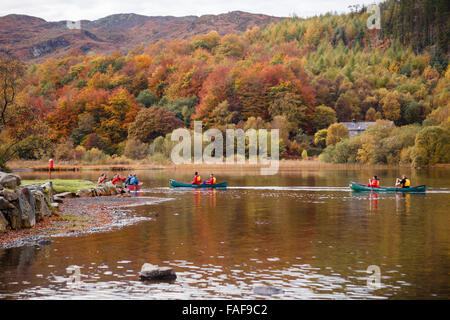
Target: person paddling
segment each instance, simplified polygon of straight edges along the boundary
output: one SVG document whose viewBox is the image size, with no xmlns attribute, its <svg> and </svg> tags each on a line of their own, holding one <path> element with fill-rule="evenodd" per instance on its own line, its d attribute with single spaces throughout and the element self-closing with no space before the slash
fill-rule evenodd
<svg viewBox="0 0 450 320">
<path fill-rule="evenodd" d="M 130 173 L 125 181 L 125 186 L 130 184 L 130 182 L 133 177 L 134 176 Z"/>
<path fill-rule="evenodd" d="M 375 188 L 379 188 L 380 182 L 379 183 L 379 179 L 375 174 L 372 179 L 369 179 L 369 182 L 367 186 L 370 187 Z"/>
<path fill-rule="evenodd" d="M 133 174 L 132 178 L 131 176 L 130 183 L 128 184 L 133 185 L 139 185 L 139 182 L 137 176 L 136 178 L 136 174 Z"/>
<path fill-rule="evenodd" d="M 192 184 L 201 184 L 201 178 L 199 174 L 197 173 L 199 172 L 195 172 L 194 179 L 191 183 Z"/>
<path fill-rule="evenodd" d="M 397 178 L 396 181 L 395 186 L 396 186 L 400 185 L 402 189 L 403 188 L 409 188 L 411 183 L 410 182 L 410 181 L 405 174 L 404 176 L 403 174 L 402 179 Z"/>
<path fill-rule="evenodd" d="M 210 180 L 204 182 L 204 184 L 211 184 L 209 185 L 213 184 L 216 184 L 216 179 L 212 173 L 210 175 Z"/>
<path fill-rule="evenodd" d="M 113 179 L 112 182 L 113 185 L 117 185 L 118 183 L 121 184 L 121 182 L 125 181 L 125 178 L 121 178 L 119 174 L 116 174 Z"/>
<path fill-rule="evenodd" d="M 105 173 L 103 173 L 98 179 L 98 184 L 104 183 L 107 179 L 107 177 Z"/>
</svg>

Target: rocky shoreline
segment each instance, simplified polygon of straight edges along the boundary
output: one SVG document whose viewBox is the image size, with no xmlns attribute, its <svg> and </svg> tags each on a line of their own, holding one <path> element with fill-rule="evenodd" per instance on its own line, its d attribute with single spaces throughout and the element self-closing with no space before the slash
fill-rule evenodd
<svg viewBox="0 0 450 320">
<path fill-rule="evenodd" d="M 131 197 L 124 188 L 116 188 L 113 184 L 108 184 L 79 190 L 75 193 L 67 192 L 55 194 L 51 182 L 33 185 L 20 185 L 21 179 L 17 175 L 0 172 L 0 248 L 15 247 L 31 243 L 37 243 L 49 237 L 57 236 L 72 235 L 89 232 L 97 232 L 101 229 L 108 229 L 115 225 L 121 225 L 121 220 L 131 211 L 119 208 L 125 205 L 133 204 L 141 200 L 129 198 L 129 201 L 124 201 L 123 197 Z M 112 195 L 116 197 L 107 197 Z"/>
<path fill-rule="evenodd" d="M 30 245 L 34 245 L 49 244 L 53 238 L 58 237 L 76 236 L 93 233 L 104 232 L 130 225 L 143 220 L 150 220 L 153 218 L 145 217 L 136 217 L 133 210 L 128 209 L 127 207 L 141 203 L 148 203 L 148 199 L 133 198 L 105 197 L 95 197 L 91 198 L 75 198 L 67 199 L 60 207 L 57 215 L 53 215 L 45 219 L 33 228 L 23 229 L 16 231 L 10 231 L 0 235 L 0 248 L 9 248 Z"/>
<path fill-rule="evenodd" d="M 46 218 L 51 216 L 57 206 L 53 204 L 53 192 L 52 184 L 48 183 L 41 185 L 28 185 L 20 186 L 22 180 L 17 175 L 0 172 L 0 234 L 9 230 L 20 230 L 26 228 L 31 228 Z"/>
</svg>

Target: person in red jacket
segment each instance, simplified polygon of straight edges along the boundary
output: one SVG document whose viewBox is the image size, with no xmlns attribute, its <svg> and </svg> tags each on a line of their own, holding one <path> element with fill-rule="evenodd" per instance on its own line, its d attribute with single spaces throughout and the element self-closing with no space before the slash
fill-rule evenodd
<svg viewBox="0 0 450 320">
<path fill-rule="evenodd" d="M 106 182 L 107 178 L 106 174 L 104 172 L 99 178 L 98 180 L 98 184 L 100 184 Z"/>
<path fill-rule="evenodd" d="M 378 188 L 380 184 L 379 181 L 378 177 L 374 175 L 372 179 L 369 179 L 369 184 L 366 186 L 374 188 Z"/>
<path fill-rule="evenodd" d="M 199 172 L 195 172 L 194 180 L 190 183 L 193 184 L 201 184 L 201 178 L 199 174 L 197 173 Z"/>
<path fill-rule="evenodd" d="M 210 174 L 210 180 L 204 182 L 204 184 L 214 184 L 216 183 L 216 179 L 213 174 Z"/>
<path fill-rule="evenodd" d="M 119 174 L 115 174 L 113 179 L 112 182 L 113 185 L 117 185 L 118 183 L 120 184 L 125 181 L 125 178 L 121 178 Z"/>
</svg>

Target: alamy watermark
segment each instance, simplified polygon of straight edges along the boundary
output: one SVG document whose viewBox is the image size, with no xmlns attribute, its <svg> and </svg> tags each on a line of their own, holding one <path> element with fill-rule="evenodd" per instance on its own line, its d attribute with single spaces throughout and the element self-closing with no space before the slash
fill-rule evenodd
<svg viewBox="0 0 450 320">
<path fill-rule="evenodd" d="M 370 265 L 367 269 L 367 273 L 371 274 L 367 277 L 367 287 L 371 289 L 380 289 L 381 287 L 381 270 L 379 266 L 375 265 Z"/>
<path fill-rule="evenodd" d="M 381 17 L 380 8 L 378 4 L 372 4 L 367 7 L 367 12 L 371 13 L 371 14 L 367 20 L 366 24 L 368 29 L 372 30 L 373 29 L 377 29 L 377 30 L 381 29 Z"/>
<path fill-rule="evenodd" d="M 66 268 L 66 272 L 71 275 L 70 276 L 67 281 L 67 286 L 72 289 L 80 289 L 81 285 L 81 276 L 80 267 L 75 265 L 73 265 Z"/>
<path fill-rule="evenodd" d="M 77 21 L 71 21 L 67 20 L 66 22 L 66 26 L 68 29 L 75 30 L 80 30 L 81 28 L 81 20 Z"/>
<path fill-rule="evenodd" d="M 215 128 L 209 129 L 202 133 L 202 121 L 194 121 L 194 130 L 192 139 L 191 131 L 185 128 L 176 129 L 172 133 L 171 140 L 179 143 L 174 146 L 171 153 L 171 159 L 174 164 L 189 164 L 193 162 L 195 164 L 231 164 L 235 163 L 242 164 L 259 164 L 266 167 L 261 167 L 260 172 L 261 175 L 273 175 L 278 172 L 279 164 L 279 129 L 273 129 L 269 131 L 265 129 L 249 129 L 245 131 L 241 129 L 226 129 L 225 134 L 225 140 L 221 131 Z M 224 147 L 224 139 L 226 144 L 225 157 L 223 153 Z M 210 142 L 204 149 L 203 142 Z M 270 143 L 270 156 L 268 153 Z M 248 163 L 246 158 L 246 154 L 248 154 Z"/>
</svg>

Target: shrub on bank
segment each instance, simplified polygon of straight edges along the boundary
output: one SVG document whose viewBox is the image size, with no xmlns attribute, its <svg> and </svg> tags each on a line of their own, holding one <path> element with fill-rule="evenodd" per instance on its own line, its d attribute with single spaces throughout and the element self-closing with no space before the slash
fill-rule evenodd
<svg viewBox="0 0 450 320">
<path fill-rule="evenodd" d="M 400 127 L 392 127 L 385 123 L 381 122 L 371 126 L 365 131 L 363 135 L 345 139 L 333 145 L 329 145 L 320 156 L 320 161 L 335 163 L 347 163 L 404 165 L 423 166 L 432 165 L 438 163 L 446 163 L 450 162 L 450 134 L 448 129 L 437 126 L 432 126 L 422 127 L 418 125 L 408 125 Z"/>
<path fill-rule="evenodd" d="M 140 160 L 145 158 L 149 153 L 149 145 L 138 140 L 132 139 L 128 139 L 126 143 L 125 148 L 123 154 L 124 156 L 129 158 L 132 159 Z"/>
<path fill-rule="evenodd" d="M 450 132 L 448 129 L 437 126 L 429 126 L 421 130 L 417 135 L 414 147 L 411 152 L 412 164 L 417 167 L 422 166 L 433 165 L 437 163 L 446 163 L 450 162 Z"/>
</svg>

